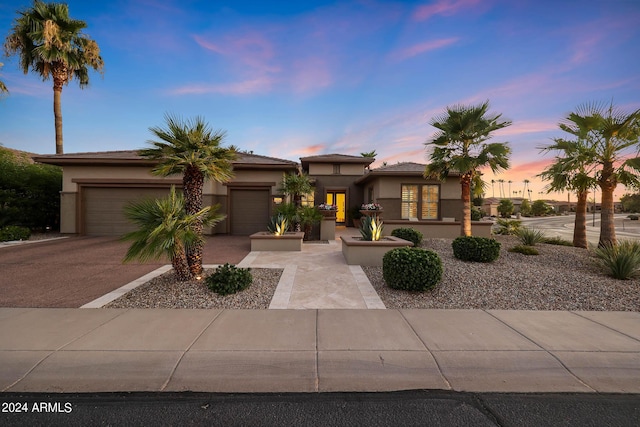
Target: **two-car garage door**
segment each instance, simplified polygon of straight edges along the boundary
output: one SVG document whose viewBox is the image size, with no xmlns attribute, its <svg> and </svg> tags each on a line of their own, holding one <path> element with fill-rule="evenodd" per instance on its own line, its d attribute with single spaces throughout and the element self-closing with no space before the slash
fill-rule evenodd
<svg viewBox="0 0 640 427">
<path fill-rule="evenodd" d="M 165 197 L 169 192 L 168 188 L 104 187 L 84 187 L 82 191 L 82 198 L 83 214 L 82 219 L 84 223 L 83 234 L 90 235 L 121 235 L 134 230 L 135 226 L 128 221 L 124 215 L 123 210 L 126 204 L 132 201 L 137 201 L 146 198 L 158 198 Z"/>
<path fill-rule="evenodd" d="M 134 230 L 134 226 L 125 217 L 123 211 L 124 207 L 127 203 L 145 198 L 158 198 L 166 196 L 169 191 L 168 187 L 155 187 L 151 188 L 133 187 L 93 187 L 85 186 L 82 190 L 82 211 L 81 220 L 83 224 L 82 233 L 88 235 L 121 235 Z M 231 189 L 229 193 L 230 199 L 228 216 L 229 230 L 216 230 L 221 233 L 229 232 L 235 235 L 246 235 L 265 230 L 269 219 L 270 205 L 271 201 L 269 188 L 261 189 L 246 189 Z"/>
</svg>

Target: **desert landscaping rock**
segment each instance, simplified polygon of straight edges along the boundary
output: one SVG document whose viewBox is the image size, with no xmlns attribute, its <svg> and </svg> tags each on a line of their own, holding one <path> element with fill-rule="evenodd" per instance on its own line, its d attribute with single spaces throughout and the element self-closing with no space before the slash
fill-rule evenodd
<svg viewBox="0 0 640 427">
<path fill-rule="evenodd" d="M 476 309 L 541 310 L 635 311 L 640 311 L 640 279 L 622 281 L 606 276 L 596 263 L 595 259 L 588 250 L 571 247 L 543 244 L 535 245 L 541 255 L 529 256 L 507 251 L 519 243 L 514 236 L 495 236 L 502 244 L 500 258 L 492 263 L 482 263 L 464 262 L 454 258 L 450 239 L 424 239 L 423 248 L 434 250 L 439 254 L 443 262 L 444 271 L 442 281 L 431 291 L 420 293 L 394 290 L 385 285 L 381 267 L 362 267 L 370 281 L 387 308 Z"/>
<path fill-rule="evenodd" d="M 283 270 L 282 269 L 252 268 L 251 271 L 253 278 L 252 284 L 246 290 L 227 296 L 218 295 L 207 288 L 204 280 L 200 281 L 177 282 L 174 272 L 170 271 L 148 282 L 106 305 L 105 308 L 177 308 L 200 309 L 220 308 L 227 309 L 267 309 L 274 293 Z M 211 274 L 214 270 L 205 270 L 205 276 Z"/>
</svg>

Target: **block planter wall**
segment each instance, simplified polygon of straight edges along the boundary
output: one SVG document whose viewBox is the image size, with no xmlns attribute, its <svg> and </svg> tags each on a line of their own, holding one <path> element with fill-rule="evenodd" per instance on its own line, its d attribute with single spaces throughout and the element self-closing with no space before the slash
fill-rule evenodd
<svg viewBox="0 0 640 427">
<path fill-rule="evenodd" d="M 274 235 L 268 232 L 258 232 L 249 236 L 251 241 L 251 251 L 301 251 L 304 232 L 289 232 L 279 236 Z"/>
<path fill-rule="evenodd" d="M 350 236 L 341 236 L 342 244 L 342 253 L 348 265 L 382 266 L 382 259 L 385 253 L 397 247 L 407 247 L 414 246 L 412 242 L 392 236 L 388 236 L 378 241 L 363 241 L 360 237 Z"/>
</svg>

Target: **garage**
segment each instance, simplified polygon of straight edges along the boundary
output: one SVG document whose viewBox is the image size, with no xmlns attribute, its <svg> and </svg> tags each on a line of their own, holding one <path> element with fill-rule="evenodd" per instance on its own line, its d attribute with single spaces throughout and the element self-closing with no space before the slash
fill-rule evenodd
<svg viewBox="0 0 640 427">
<path fill-rule="evenodd" d="M 238 235 L 249 235 L 259 231 L 265 231 L 269 221 L 271 197 L 269 188 L 263 189 L 230 189 L 230 218 L 231 234 Z"/>
<path fill-rule="evenodd" d="M 143 188 L 139 187 L 82 187 L 82 209 L 83 213 L 81 217 L 83 234 L 101 236 L 120 236 L 135 229 L 134 225 L 125 218 L 123 210 L 125 205 L 132 201 L 137 201 L 146 198 L 163 198 L 170 192 L 168 187 Z"/>
</svg>

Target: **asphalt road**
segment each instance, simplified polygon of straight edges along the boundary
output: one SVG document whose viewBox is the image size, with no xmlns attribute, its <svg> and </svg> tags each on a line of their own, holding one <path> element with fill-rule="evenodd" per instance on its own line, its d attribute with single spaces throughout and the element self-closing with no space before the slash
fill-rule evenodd
<svg viewBox="0 0 640 427">
<path fill-rule="evenodd" d="M 408 391 L 389 393 L 263 394 L 153 393 L 93 394 L 1 394 L 0 426 L 34 426 L 63 425 L 67 426 L 110 425 L 145 426 L 149 425 L 274 426 L 516 426 L 637 426 L 640 419 L 640 395 L 565 394 L 486 394 L 439 391 Z M 20 403 L 26 412 L 15 412 Z"/>
<path fill-rule="evenodd" d="M 540 229 L 549 237 L 553 237 L 557 236 L 570 241 L 573 239 L 573 232 L 575 215 L 563 215 L 561 216 L 521 218 L 523 225 L 532 228 Z M 618 239 L 640 239 L 640 221 L 631 221 L 625 217 L 629 214 L 615 214 L 616 235 Z M 598 213 L 594 218 L 591 213 L 587 215 L 587 238 L 590 243 L 594 245 L 598 244 L 600 229 L 600 218 Z"/>
</svg>

